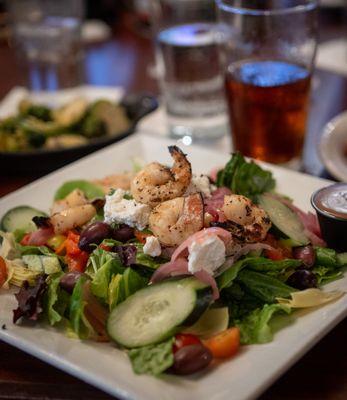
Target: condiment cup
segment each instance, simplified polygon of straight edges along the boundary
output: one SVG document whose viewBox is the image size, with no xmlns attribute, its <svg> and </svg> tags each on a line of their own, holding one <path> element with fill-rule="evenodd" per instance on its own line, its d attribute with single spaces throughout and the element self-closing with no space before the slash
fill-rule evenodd
<svg viewBox="0 0 347 400">
<path fill-rule="evenodd" d="M 323 239 L 325 240 L 328 246 L 340 251 L 347 251 L 347 183 L 338 183 L 322 188 L 312 194 L 311 203 L 316 211 Z"/>
</svg>

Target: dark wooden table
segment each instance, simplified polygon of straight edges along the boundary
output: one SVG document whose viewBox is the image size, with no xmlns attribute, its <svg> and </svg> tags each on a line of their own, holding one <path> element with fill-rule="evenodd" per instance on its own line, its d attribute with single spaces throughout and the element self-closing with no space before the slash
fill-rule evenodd
<svg viewBox="0 0 347 400">
<path fill-rule="evenodd" d="M 347 399 L 347 368 L 346 345 L 347 320 L 344 320 L 267 391 L 261 396 L 262 400 L 268 399 L 343 400 Z M 0 399 L 47 399 L 51 400 L 78 399 L 109 399 L 108 395 L 12 347 L 0 342 Z M 158 91 L 156 82 L 147 76 L 146 69 L 153 60 L 150 40 L 139 37 L 127 29 L 119 29 L 111 41 L 87 47 L 86 55 L 86 79 L 88 83 L 102 85 L 120 85 L 125 87 L 127 91 Z M 320 71 L 316 71 L 315 80 L 305 153 L 305 167 L 307 172 L 320 176 L 326 176 L 317 154 L 317 145 L 322 126 L 332 117 L 347 107 L 347 79 L 336 74 Z M 0 99 L 15 85 L 21 83 L 21 77 L 16 67 L 13 52 L 5 43 L 0 48 Z M 0 197 L 37 178 L 29 172 L 27 176 L 7 176 L 0 170 Z"/>
</svg>

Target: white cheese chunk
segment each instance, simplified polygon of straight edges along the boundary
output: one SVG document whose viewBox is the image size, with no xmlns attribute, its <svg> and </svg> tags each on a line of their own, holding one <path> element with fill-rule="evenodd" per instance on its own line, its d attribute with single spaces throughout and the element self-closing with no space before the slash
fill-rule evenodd
<svg viewBox="0 0 347 400">
<path fill-rule="evenodd" d="M 222 265 L 225 261 L 225 257 L 226 249 L 223 241 L 216 235 L 208 236 L 200 240 L 194 241 L 188 248 L 189 252 L 188 261 L 188 270 L 193 273 L 203 270 L 207 272 L 211 275 L 213 275 L 214 271 Z"/>
<path fill-rule="evenodd" d="M 193 175 L 190 184 L 187 189 L 185 195 L 188 195 L 200 192 L 206 197 L 210 197 L 211 195 L 211 185 L 209 179 L 207 175 Z"/>
<path fill-rule="evenodd" d="M 150 216 L 151 209 L 148 205 L 136 202 L 135 200 L 128 200 L 123 198 L 126 193 L 126 191 L 122 189 L 118 189 L 111 195 L 106 196 L 106 200 L 104 208 L 104 216 L 105 222 L 109 224 L 114 223 L 123 223 L 141 230 L 145 229 L 148 224 L 149 214 Z"/>
<path fill-rule="evenodd" d="M 146 236 L 146 241 L 143 247 L 144 254 L 151 255 L 149 256 L 155 257 L 159 256 L 161 253 L 161 246 L 159 240 L 154 236 L 148 236 L 147 238 Z"/>
</svg>

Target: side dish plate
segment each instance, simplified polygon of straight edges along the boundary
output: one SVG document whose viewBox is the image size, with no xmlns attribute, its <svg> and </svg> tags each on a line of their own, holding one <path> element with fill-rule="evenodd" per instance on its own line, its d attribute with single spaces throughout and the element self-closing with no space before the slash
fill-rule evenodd
<svg viewBox="0 0 347 400">
<path fill-rule="evenodd" d="M 45 148 L 34 150 L 18 152 L 4 152 L 0 151 L 0 168 L 9 174 L 16 173 L 47 173 L 65 165 L 103 147 L 116 142 L 134 133 L 138 122 L 145 116 L 153 111 L 158 107 L 158 103 L 155 97 L 149 94 L 136 94 L 124 95 L 123 90 L 116 87 L 98 87 L 85 85 L 76 88 L 66 89 L 55 92 L 39 92 L 35 94 L 29 93 L 26 89 L 19 87 L 12 89 L 11 91 L 0 104 L 0 118 L 16 114 L 18 103 L 24 98 L 30 98 L 34 103 L 43 104 L 56 107 L 63 105 L 72 100 L 79 97 L 85 98 L 90 102 L 100 99 L 106 99 L 113 102 L 122 102 L 130 121 L 130 127 L 114 136 L 103 136 L 91 139 L 85 144 L 66 148 L 46 149 Z"/>
<path fill-rule="evenodd" d="M 67 338 L 63 333 L 44 326 L 12 325 L 12 311 L 15 307 L 14 295 L 3 290 L 0 293 L 0 326 L 6 324 L 7 330 L 0 330 L 0 339 L 57 367 L 121 399 L 132 400 L 172 399 L 191 400 L 238 400 L 253 399 L 258 396 L 330 330 L 347 315 L 347 295 L 326 306 L 305 312 L 290 325 L 277 333 L 271 343 L 244 347 L 236 357 L 213 367 L 201 374 L 189 377 L 164 376 L 159 378 L 144 375 L 138 376 L 133 373 L 126 354 L 118 350 L 114 345 L 79 341 Z M 22 204 L 29 204 L 39 209 L 47 210 L 52 200 L 52 196 L 56 188 L 66 180 L 77 178 L 95 178 L 131 168 L 131 157 L 140 156 L 146 161 L 171 162 L 166 147 L 173 142 L 168 140 L 161 140 L 141 134 L 136 134 L 55 172 L 7 196 L 0 200 L 0 215 L 9 208 Z M 278 184 L 278 190 L 294 199 L 296 204 L 306 210 L 310 210 L 310 197 L 313 191 L 331 182 L 273 166 L 267 165 L 273 172 Z M 229 159 L 228 155 L 196 147 L 187 147 L 180 143 L 180 145 L 187 154 L 196 172 L 208 172 L 217 166 L 222 165 Z M 340 280 L 327 285 L 327 289 L 337 289 L 344 290 L 347 286 L 347 276 Z"/>
</svg>

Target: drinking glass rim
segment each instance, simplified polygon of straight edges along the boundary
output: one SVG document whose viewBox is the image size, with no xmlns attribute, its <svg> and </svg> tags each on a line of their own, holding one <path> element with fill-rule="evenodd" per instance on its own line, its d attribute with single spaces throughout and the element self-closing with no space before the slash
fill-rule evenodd
<svg viewBox="0 0 347 400">
<path fill-rule="evenodd" d="M 238 6 L 234 6 L 227 4 L 225 0 L 215 0 L 216 4 L 218 8 L 224 11 L 231 12 L 242 15 L 265 16 L 278 15 L 282 15 L 294 13 L 298 13 L 312 10 L 318 7 L 318 0 L 311 0 L 304 4 L 299 4 L 295 6 L 291 7 L 285 7 L 281 9 L 263 10 L 259 9 L 251 9 L 246 7 Z"/>
</svg>

